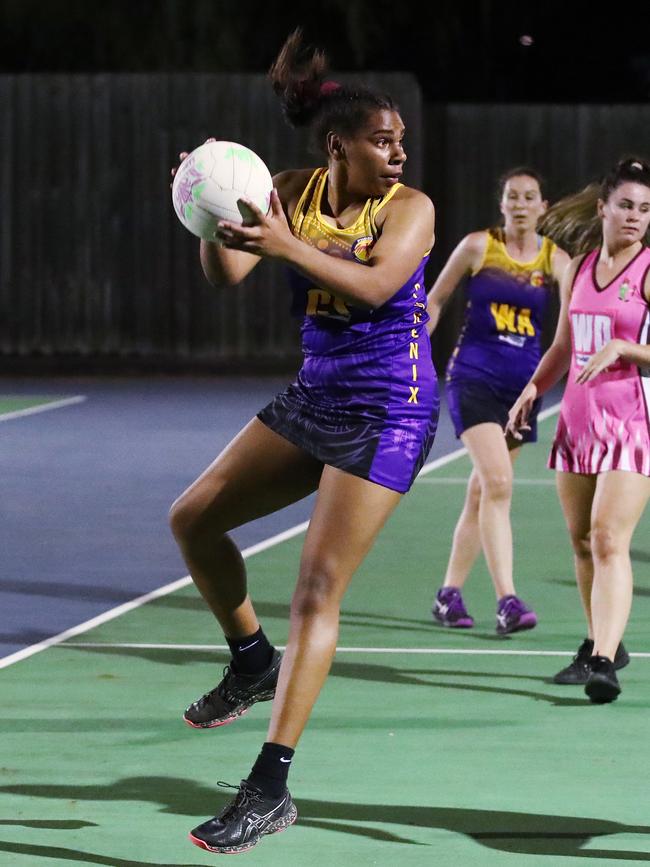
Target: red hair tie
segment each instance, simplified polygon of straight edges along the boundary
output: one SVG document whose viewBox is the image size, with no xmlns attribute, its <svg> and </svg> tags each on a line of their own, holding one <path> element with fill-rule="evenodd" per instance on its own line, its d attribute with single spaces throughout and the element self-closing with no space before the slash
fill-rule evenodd
<svg viewBox="0 0 650 867">
<path fill-rule="evenodd" d="M 339 83 L 333 80 L 329 80 L 323 82 L 320 87 L 320 92 L 319 90 L 321 96 L 328 96 L 343 86 Z"/>
</svg>

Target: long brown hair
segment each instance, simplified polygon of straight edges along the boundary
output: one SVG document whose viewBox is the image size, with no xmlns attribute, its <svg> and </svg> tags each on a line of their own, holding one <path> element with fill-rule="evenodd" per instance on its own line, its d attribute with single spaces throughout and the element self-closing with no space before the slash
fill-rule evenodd
<svg viewBox="0 0 650 867">
<path fill-rule="evenodd" d="M 543 215 L 538 224 L 538 231 L 547 236 L 573 256 L 579 255 L 598 246 L 602 237 L 602 224 L 597 212 L 597 203 L 599 199 L 606 202 L 614 190 L 623 183 L 628 182 L 638 183 L 650 188 L 650 163 L 638 157 L 628 157 L 619 161 L 615 167 L 598 182 L 593 182 L 580 191 L 558 201 Z M 645 240 L 646 245 L 650 242 L 648 234 Z"/>
</svg>

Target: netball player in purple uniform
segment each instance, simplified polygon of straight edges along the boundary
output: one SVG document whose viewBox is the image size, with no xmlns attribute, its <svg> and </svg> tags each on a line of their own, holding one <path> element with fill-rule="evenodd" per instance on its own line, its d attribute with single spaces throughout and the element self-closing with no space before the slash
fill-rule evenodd
<svg viewBox="0 0 650 867">
<path fill-rule="evenodd" d="M 243 780 L 235 800 L 221 814 L 191 831 L 192 842 L 218 853 L 244 852 L 263 836 L 289 826 L 298 815 L 285 784 L 294 750 L 330 667 L 337 640 L 340 603 L 351 578 L 422 465 L 432 443 L 437 422 L 438 398 L 428 336 L 423 271 L 434 237 L 434 209 L 426 195 L 401 185 L 404 125 L 391 98 L 325 81 L 326 60 L 321 52 L 305 52 L 298 31 L 289 38 L 269 74 L 287 117 L 294 126 L 308 124 L 328 163 L 322 168 L 282 172 L 277 178 L 268 216 L 254 209 L 253 226 L 220 225 L 223 245 L 201 242 L 201 261 L 208 280 L 216 286 L 238 284 L 263 256 L 282 260 L 297 273 L 293 303 L 302 312 L 304 363 L 295 382 L 258 414 L 172 507 L 171 525 L 196 585 L 220 623 L 233 654 L 223 681 L 186 709 L 185 721 L 201 729 L 230 723 L 256 701 L 275 698 L 267 738 L 248 778 Z M 288 645 L 282 661 L 264 634 L 247 593 L 244 563 L 227 531 L 300 499 L 315 490 L 317 495 L 302 554 L 297 585 L 292 601 Z"/>
<path fill-rule="evenodd" d="M 469 479 L 464 507 L 456 526 L 443 587 L 436 594 L 432 612 L 435 620 L 447 627 L 468 628 L 474 625 L 460 592 L 482 547 L 497 595 L 497 633 L 506 634 L 536 626 L 537 617 L 516 594 L 513 578 L 513 561 L 510 510 L 512 491 L 512 467 L 522 443 L 502 436 L 509 409 L 534 370 L 541 355 L 540 338 L 549 297 L 569 262 L 569 256 L 536 231 L 537 222 L 546 209 L 538 173 L 523 166 L 507 172 L 500 181 L 499 198 L 504 225 L 499 228 L 475 232 L 464 238 L 452 254 L 428 296 L 429 330 L 435 329 L 443 306 L 463 278 L 468 278 L 466 287 L 467 305 L 462 331 L 447 368 L 446 385 L 447 401 L 456 433 L 469 452 L 474 467 Z M 536 406 L 525 442 L 536 440 Z"/>
</svg>

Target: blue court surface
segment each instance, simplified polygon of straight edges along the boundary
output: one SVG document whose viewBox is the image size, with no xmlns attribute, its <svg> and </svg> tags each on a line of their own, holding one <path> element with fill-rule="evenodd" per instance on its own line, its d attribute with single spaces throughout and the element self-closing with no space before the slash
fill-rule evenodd
<svg viewBox="0 0 650 867">
<path fill-rule="evenodd" d="M 85 379 L 7 379 L 0 381 L 0 393 L 8 402 L 0 416 L 2 443 L 0 462 L 4 495 L 1 503 L 0 544 L 4 563 L 0 580 L 0 657 L 48 638 L 187 574 L 167 525 L 168 507 L 253 415 L 287 382 L 287 378 L 272 378 Z M 310 498 L 234 532 L 241 547 L 248 547 L 307 520 L 310 510 Z M 459 448 L 444 412 L 431 459 Z M 33 414 L 26 407 L 33 401 L 52 408 Z"/>
</svg>

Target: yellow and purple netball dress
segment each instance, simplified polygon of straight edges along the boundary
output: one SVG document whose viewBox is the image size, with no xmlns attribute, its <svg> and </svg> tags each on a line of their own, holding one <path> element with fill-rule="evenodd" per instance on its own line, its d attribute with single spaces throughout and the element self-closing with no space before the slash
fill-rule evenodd
<svg viewBox="0 0 650 867">
<path fill-rule="evenodd" d="M 485 254 L 479 267 L 469 278 L 466 289 L 467 300 L 464 325 L 446 370 L 446 394 L 450 413 L 458 438 L 465 430 L 481 423 L 492 422 L 505 426 L 509 410 L 532 375 L 541 357 L 541 335 L 551 290 L 555 282 L 552 272 L 552 258 L 557 245 L 539 235 L 538 255 L 530 262 L 519 262 L 508 255 L 502 229 L 488 230 Z M 539 407 L 538 401 L 530 418 L 531 431 L 525 432 L 524 442 L 536 441 L 536 418 Z"/>
<path fill-rule="evenodd" d="M 257 415 L 263 423 L 322 462 L 402 493 L 408 490 L 428 454 L 435 435 L 439 406 L 437 386 L 425 324 L 427 320 L 423 273 L 428 253 L 410 279 L 385 304 L 373 309 L 354 307 L 292 271 L 293 311 L 304 318 L 302 328 L 303 365 L 295 381 Z M 294 235 L 328 255 L 349 259 L 363 267 L 379 234 L 375 217 L 402 185 L 396 183 L 385 196 L 368 200 L 354 225 L 341 230 L 322 219 L 320 204 L 327 182 L 328 169 L 315 170 L 296 208 L 291 224 Z"/>
</svg>

